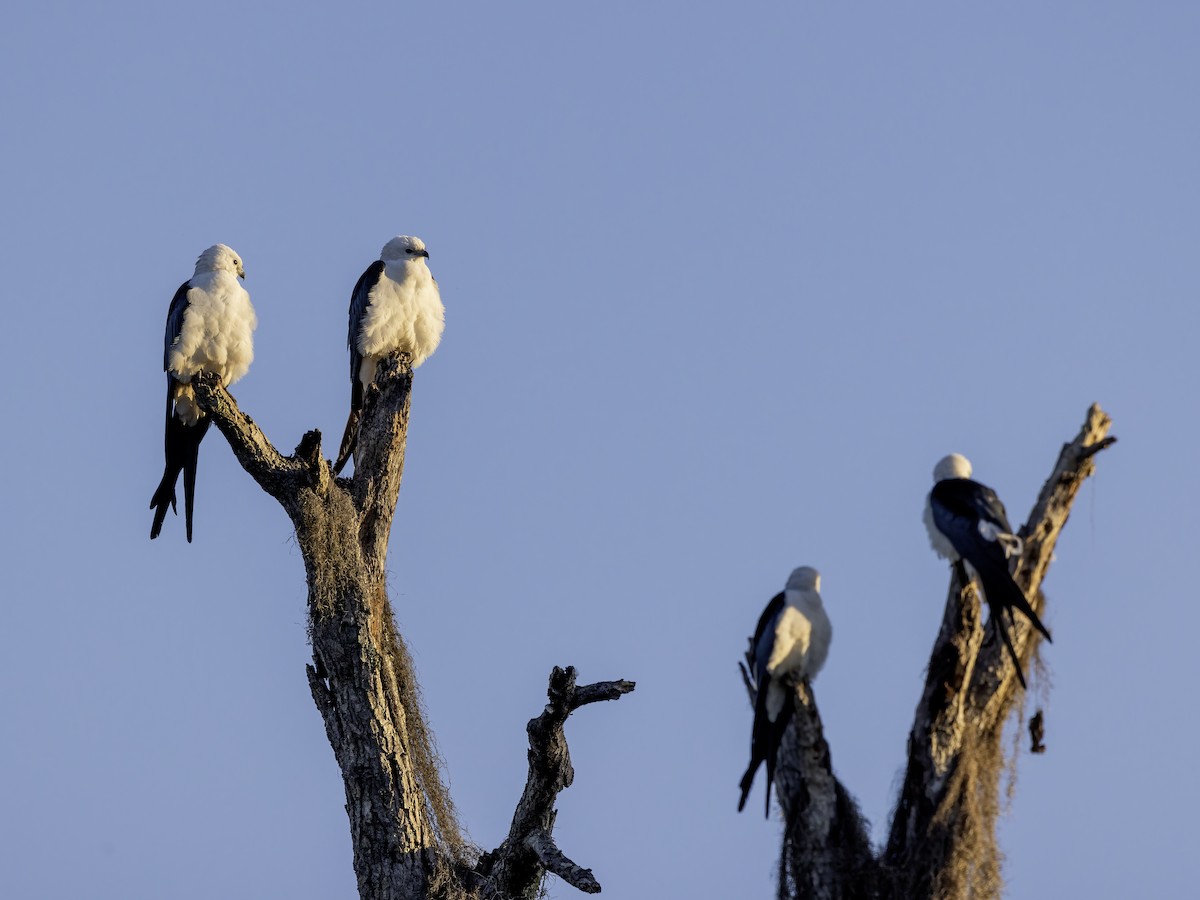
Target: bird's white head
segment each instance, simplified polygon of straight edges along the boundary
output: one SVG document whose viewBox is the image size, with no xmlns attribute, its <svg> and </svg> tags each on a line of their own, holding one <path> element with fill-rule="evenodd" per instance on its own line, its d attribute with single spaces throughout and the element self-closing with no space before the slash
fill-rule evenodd
<svg viewBox="0 0 1200 900">
<path fill-rule="evenodd" d="M 381 254 L 381 260 L 385 263 L 396 263 L 424 258 L 428 258 L 429 254 L 424 243 L 419 237 L 402 235 L 393 238 L 384 245 Z"/>
<path fill-rule="evenodd" d="M 243 279 L 246 277 L 241 257 L 231 248 L 226 245 L 218 243 L 205 250 L 200 256 L 197 261 L 195 270 L 196 274 L 203 272 L 228 271 Z"/>
<path fill-rule="evenodd" d="M 952 479 L 963 479 L 970 478 L 973 470 L 969 460 L 960 454 L 953 453 L 940 460 L 936 465 L 933 472 L 934 482 Z"/>
<path fill-rule="evenodd" d="M 794 570 L 789 577 L 786 586 L 786 590 L 805 591 L 820 591 L 820 573 L 815 568 L 804 566 Z"/>
</svg>

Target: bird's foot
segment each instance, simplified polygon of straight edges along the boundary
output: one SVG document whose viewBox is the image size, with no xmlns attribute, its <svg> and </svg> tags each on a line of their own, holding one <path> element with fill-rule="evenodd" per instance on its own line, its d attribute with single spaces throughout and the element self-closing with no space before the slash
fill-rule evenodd
<svg viewBox="0 0 1200 900">
<path fill-rule="evenodd" d="M 997 540 L 1000 544 L 1004 552 L 1006 560 L 1015 557 L 1020 557 L 1023 553 L 1024 548 L 1022 538 L 1011 534 L 1001 533 L 997 535 Z"/>
</svg>

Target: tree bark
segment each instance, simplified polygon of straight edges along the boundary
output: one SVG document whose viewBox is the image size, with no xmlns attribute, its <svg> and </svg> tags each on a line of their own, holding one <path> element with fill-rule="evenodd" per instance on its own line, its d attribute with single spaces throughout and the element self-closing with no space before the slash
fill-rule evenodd
<svg viewBox="0 0 1200 900">
<path fill-rule="evenodd" d="M 886 846 L 880 855 L 871 854 L 863 821 L 852 798 L 834 776 L 815 701 L 808 684 L 797 684 L 793 700 L 795 713 L 780 750 L 776 786 L 785 825 L 778 894 L 781 899 L 802 898 L 999 898 L 1002 887 L 1000 855 L 995 836 L 1001 778 L 1006 765 L 1001 741 L 1006 720 L 1019 711 L 1022 694 L 1014 668 L 998 640 L 985 640 L 980 598 L 959 567 L 953 567 L 942 624 L 932 650 L 925 684 L 909 736 L 907 770 Z M 1015 562 L 1014 577 L 1040 615 L 1047 601 L 1040 588 L 1076 494 L 1094 470 L 1094 456 L 1117 440 L 1107 435 L 1112 420 L 1093 404 L 1077 437 L 1064 446 L 1021 532 L 1025 551 Z M 1022 617 L 1016 617 L 1011 639 L 1023 666 L 1034 656 L 1041 637 Z M 1039 752 L 1040 717 L 1033 733 L 1035 752 Z"/>
<path fill-rule="evenodd" d="M 307 432 L 291 456 L 282 456 L 215 378 L 199 375 L 194 381 L 198 402 L 228 440 L 238 461 L 257 483 L 280 503 L 293 522 L 306 571 L 313 664 L 307 666 L 308 684 L 343 776 L 359 894 L 362 900 L 421 900 L 428 897 L 534 896 L 548 869 L 584 890 L 600 890 L 591 874 L 568 861 L 553 844 L 554 798 L 572 780 L 562 723 L 578 706 L 601 699 L 614 699 L 634 689 L 631 682 L 611 682 L 576 689 L 573 669 L 561 684 L 551 677 L 551 715 L 538 748 L 559 761 L 538 768 L 539 784 L 526 790 L 536 812 L 523 816 L 524 797 L 509 837 L 499 849 L 482 855 L 463 840 L 423 713 L 411 657 L 395 625 L 386 589 L 387 547 L 403 471 L 412 382 L 411 361 L 401 353 L 382 362 L 366 395 L 352 478 L 336 478 L 322 451 L 319 431 Z M 529 781 L 534 782 L 533 748 Z"/>
<path fill-rule="evenodd" d="M 582 868 L 565 856 L 555 845 L 551 836 L 556 816 L 555 803 L 557 794 L 573 783 L 574 773 L 563 728 L 567 717 L 579 707 L 598 701 L 616 699 L 634 689 L 635 683 L 627 681 L 605 682 L 577 688 L 575 669 L 556 667 L 551 674 L 548 690 L 548 703 L 542 714 L 529 722 L 527 728 L 530 746 L 527 784 L 517 807 L 508 837 L 495 852 L 484 855 L 475 869 L 496 890 L 496 896 L 532 900 L 538 896 L 547 870 L 586 893 L 599 893 L 601 888 L 590 870 Z"/>
<path fill-rule="evenodd" d="M 811 900 L 854 900 L 871 897 L 876 874 L 867 828 L 853 798 L 832 772 L 830 749 L 824 737 L 823 727 L 809 684 L 799 683 L 794 694 L 795 714 L 781 744 L 774 783 L 786 825 L 780 864 L 778 897 Z"/>
</svg>

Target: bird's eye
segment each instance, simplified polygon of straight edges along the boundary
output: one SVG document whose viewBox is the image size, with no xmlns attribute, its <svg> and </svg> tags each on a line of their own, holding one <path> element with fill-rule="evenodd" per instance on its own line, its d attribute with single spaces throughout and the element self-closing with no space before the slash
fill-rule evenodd
<svg viewBox="0 0 1200 900">
<path fill-rule="evenodd" d="M 414 251 L 413 249 L 409 248 L 407 250 L 406 248 L 406 253 L 411 255 Z"/>
</svg>

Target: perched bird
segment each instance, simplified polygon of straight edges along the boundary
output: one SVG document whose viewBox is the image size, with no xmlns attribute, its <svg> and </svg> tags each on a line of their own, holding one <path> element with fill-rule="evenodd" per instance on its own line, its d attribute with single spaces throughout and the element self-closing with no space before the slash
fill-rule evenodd
<svg viewBox="0 0 1200 900">
<path fill-rule="evenodd" d="M 822 604 L 819 571 L 809 567 L 799 567 L 792 572 L 783 591 L 773 598 L 762 613 L 748 655 L 756 696 L 749 765 L 740 782 L 739 812 L 743 810 L 759 765 L 766 762 L 766 814 L 770 813 L 770 797 L 779 746 L 793 711 L 790 679 L 814 679 L 823 666 L 827 656 L 832 634 L 831 624 Z"/>
<path fill-rule="evenodd" d="M 934 470 L 934 486 L 927 498 L 924 519 L 932 547 L 938 554 L 954 563 L 963 560 L 967 567 L 967 577 L 978 582 L 989 608 L 989 619 L 1012 659 L 1021 685 L 1026 685 L 1019 661 L 1004 621 L 1004 612 L 1013 621 L 1013 609 L 1019 610 L 1048 641 L 1053 640 L 1010 573 L 1008 559 L 1023 553 L 1023 540 L 1015 534 L 1008 520 L 1004 506 L 992 489 L 970 479 L 972 468 L 970 462 L 960 454 L 951 454 L 938 462 Z"/>
<path fill-rule="evenodd" d="M 433 353 L 439 344 L 444 327 L 444 310 L 437 285 L 426 263 L 429 255 L 421 238 L 401 235 L 389 240 L 383 247 L 380 260 L 369 266 L 356 283 L 350 300 L 348 345 L 350 350 L 352 393 L 351 410 L 334 469 L 339 474 L 355 449 L 365 390 L 373 382 L 378 363 L 390 354 L 400 351 L 410 353 L 414 370 Z"/>
<path fill-rule="evenodd" d="M 252 334 L 258 322 L 248 294 L 237 280 L 246 277 L 242 261 L 235 251 L 221 243 L 204 250 L 196 264 L 194 276 L 179 287 L 171 302 L 166 323 L 164 343 L 164 369 L 167 374 L 165 445 L 165 472 L 149 506 L 155 510 L 150 537 L 158 537 L 168 508 L 176 509 L 175 485 L 181 471 L 184 476 L 186 534 L 188 542 L 192 541 L 193 505 L 199 445 L 212 421 L 197 406 L 191 379 L 200 372 L 217 374 L 226 387 L 245 376 L 253 357 Z"/>
</svg>

